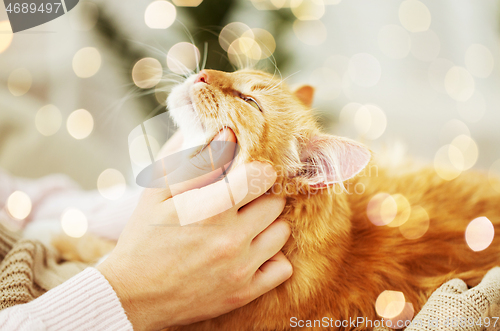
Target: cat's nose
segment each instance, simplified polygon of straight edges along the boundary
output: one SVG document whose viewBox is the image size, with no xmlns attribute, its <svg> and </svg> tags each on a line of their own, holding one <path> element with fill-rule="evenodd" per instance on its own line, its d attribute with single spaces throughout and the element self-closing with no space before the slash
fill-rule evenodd
<svg viewBox="0 0 500 331">
<path fill-rule="evenodd" d="M 198 75 L 196 78 L 196 80 L 194 82 L 195 84 L 201 82 L 208 84 L 209 82 L 209 78 L 208 73 L 204 70 L 202 70 Z"/>
</svg>

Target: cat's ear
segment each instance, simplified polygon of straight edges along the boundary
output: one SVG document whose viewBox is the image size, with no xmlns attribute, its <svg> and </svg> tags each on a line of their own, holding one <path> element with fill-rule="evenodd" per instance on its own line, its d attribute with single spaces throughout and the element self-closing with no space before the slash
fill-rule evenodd
<svg viewBox="0 0 500 331">
<path fill-rule="evenodd" d="M 325 134 L 312 137 L 301 153 L 301 159 L 303 166 L 300 176 L 305 177 L 310 187 L 320 188 L 342 182 L 355 176 L 365 168 L 371 159 L 371 154 L 370 150 L 361 144 L 349 139 Z"/>
<path fill-rule="evenodd" d="M 299 100 L 307 106 L 310 107 L 312 106 L 314 94 L 314 89 L 312 86 L 308 85 L 304 85 L 300 87 L 294 92 L 294 93 Z"/>
</svg>

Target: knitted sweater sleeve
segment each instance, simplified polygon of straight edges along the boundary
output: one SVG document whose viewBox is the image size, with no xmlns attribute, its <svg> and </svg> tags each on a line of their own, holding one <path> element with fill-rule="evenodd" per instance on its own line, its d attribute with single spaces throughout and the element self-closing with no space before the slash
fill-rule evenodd
<svg viewBox="0 0 500 331">
<path fill-rule="evenodd" d="M 128 331 L 133 329 L 117 296 L 113 289 L 102 274 L 96 268 L 88 268 L 62 284 L 29 303 L 14 306 L 0 312 L 0 330 L 40 331 L 71 330 L 77 331 L 82 330 L 99 330 Z"/>
</svg>

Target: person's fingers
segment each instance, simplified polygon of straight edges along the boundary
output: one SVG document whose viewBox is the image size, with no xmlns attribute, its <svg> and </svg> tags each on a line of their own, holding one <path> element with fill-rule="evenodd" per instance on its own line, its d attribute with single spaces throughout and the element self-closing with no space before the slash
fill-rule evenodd
<svg viewBox="0 0 500 331">
<path fill-rule="evenodd" d="M 227 177 L 230 186 L 233 193 L 236 208 L 238 209 L 257 198 L 269 190 L 275 182 L 277 177 L 276 172 L 270 164 L 259 162 L 253 162 L 246 165 L 244 169 L 239 169 L 245 172 L 230 172 Z"/>
<path fill-rule="evenodd" d="M 225 128 L 218 133 L 210 144 L 201 152 L 190 158 L 190 155 L 186 155 L 186 157 L 180 166 L 174 171 L 167 175 L 167 181 L 171 191 L 172 196 L 185 192 L 189 190 L 202 187 L 215 182 L 219 178 L 227 171 L 234 157 L 236 150 L 236 137 L 231 129 Z"/>
<path fill-rule="evenodd" d="M 282 252 L 279 252 L 262 265 L 257 271 L 250 285 L 250 293 L 251 301 L 273 289 L 291 277 L 293 269 L 291 264 Z"/>
<path fill-rule="evenodd" d="M 255 199 L 257 197 L 265 192 L 274 182 L 276 178 L 276 174 L 269 164 L 257 162 L 241 165 L 230 171 L 225 178 L 214 183 L 195 190 L 189 190 L 179 194 L 173 194 L 173 199 L 179 218 L 181 226 L 207 219 L 211 217 L 222 213 L 230 209 L 236 213 L 240 206 Z M 252 192 L 251 184 L 258 188 Z M 269 175 L 269 173 L 274 173 L 274 177 Z"/>
<path fill-rule="evenodd" d="M 182 134 L 180 130 L 176 131 L 165 144 L 162 148 L 158 154 L 157 159 L 162 158 L 163 158 L 176 152 L 180 150 L 184 139 Z"/>
<path fill-rule="evenodd" d="M 254 262 L 258 266 L 262 265 L 262 264 L 281 250 L 287 241 L 291 233 L 291 229 L 287 221 L 278 219 L 270 225 L 253 240 L 251 246 L 251 250 L 256 253 L 253 254 L 258 258 Z"/>
<path fill-rule="evenodd" d="M 240 209 L 238 213 L 238 218 L 241 222 L 244 229 L 248 229 L 249 234 L 253 239 L 258 235 L 272 223 L 275 221 L 282 212 L 286 203 L 286 198 L 273 194 L 265 194 L 252 201 Z"/>
</svg>

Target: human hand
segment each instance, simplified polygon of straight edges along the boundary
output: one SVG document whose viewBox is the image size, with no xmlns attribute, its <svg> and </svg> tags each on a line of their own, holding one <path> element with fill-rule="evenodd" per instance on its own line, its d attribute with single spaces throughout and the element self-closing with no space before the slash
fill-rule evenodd
<svg viewBox="0 0 500 331">
<path fill-rule="evenodd" d="M 107 259 L 97 269 L 106 277 L 117 294 L 135 330 L 156 330 L 175 325 L 184 325 L 219 316 L 246 304 L 287 280 L 292 274 L 291 264 L 280 251 L 290 235 L 290 229 L 285 220 L 275 220 L 283 210 L 285 203 L 283 198 L 270 194 L 263 195 L 276 180 L 276 174 L 270 165 L 254 162 L 236 168 L 229 173 L 232 194 L 236 197 L 235 205 L 228 209 L 222 205 L 221 192 L 227 191 L 225 180 L 194 190 L 187 186 L 175 192 L 176 204 L 170 190 L 158 189 L 146 189 L 134 213 L 119 239 L 116 247 Z M 222 211 L 214 216 L 187 226 L 180 226 L 178 215 L 183 213 L 183 208 L 192 208 L 204 200 L 209 200 L 211 206 Z M 235 140 L 233 131 L 225 133 L 225 140 Z M 191 183 L 192 187 L 199 187 L 199 183 Z"/>
</svg>

